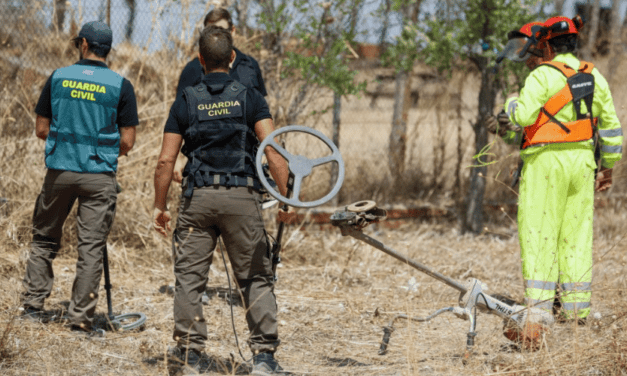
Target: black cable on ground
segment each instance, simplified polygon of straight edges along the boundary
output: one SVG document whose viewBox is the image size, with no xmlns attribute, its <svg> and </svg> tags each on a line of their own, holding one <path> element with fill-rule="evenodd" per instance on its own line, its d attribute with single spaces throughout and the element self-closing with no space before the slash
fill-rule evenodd
<svg viewBox="0 0 627 376">
<path fill-rule="evenodd" d="M 237 332 L 235 327 L 234 318 L 234 314 L 232 292 L 232 287 L 229 272 L 224 254 L 226 250 L 221 238 L 219 238 L 220 245 L 221 249 L 221 253 L 224 265 L 228 283 L 229 289 L 229 301 L 231 316 L 232 327 L 235 340 L 238 351 L 243 361 L 247 363 L 252 360 L 252 358 L 248 360 L 244 357 L 240 347 Z"/>
</svg>

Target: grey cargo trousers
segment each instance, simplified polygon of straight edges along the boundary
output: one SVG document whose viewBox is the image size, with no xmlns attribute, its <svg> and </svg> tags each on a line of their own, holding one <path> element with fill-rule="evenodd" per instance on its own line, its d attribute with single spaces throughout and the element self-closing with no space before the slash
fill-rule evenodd
<svg viewBox="0 0 627 376">
<path fill-rule="evenodd" d="M 182 198 L 173 239 L 174 272 L 176 279 L 174 302 L 174 318 L 175 324 L 173 336 L 179 347 L 203 351 L 207 337 L 207 327 L 202 308 L 202 296 L 205 291 L 214 250 L 217 244 L 218 236 L 222 236 L 235 277 L 243 295 L 247 322 L 250 331 L 249 346 L 253 352 L 274 352 L 279 344 L 277 322 L 277 309 L 271 261 L 271 250 L 265 230 L 261 213 L 260 194 L 248 187 L 230 187 L 214 186 L 194 189 L 192 198 Z"/>
<path fill-rule="evenodd" d="M 45 299 L 51 295 L 54 277 L 52 263 L 60 247 L 63 225 L 75 201 L 78 200 L 77 222 L 78 250 L 78 258 L 76 266 L 76 274 L 72 288 L 72 295 L 68 313 L 71 325 L 82 325 L 87 329 L 91 328 L 98 298 L 98 293 L 103 267 L 103 253 L 115 214 L 117 195 L 115 174 L 94 174 L 55 170 L 48 170 L 40 193 L 36 201 L 33 217 L 33 239 L 29 258 L 23 283 L 25 290 L 22 294 L 22 305 L 43 310 Z"/>
</svg>

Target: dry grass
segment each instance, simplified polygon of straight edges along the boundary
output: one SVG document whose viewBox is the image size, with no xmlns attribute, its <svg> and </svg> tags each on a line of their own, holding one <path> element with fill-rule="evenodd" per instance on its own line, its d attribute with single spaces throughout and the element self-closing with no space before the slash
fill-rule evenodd
<svg viewBox="0 0 627 376">
<path fill-rule="evenodd" d="M 593 305 L 603 318 L 585 327 L 558 326 L 546 337 L 542 349 L 536 353 L 511 351 L 502 333 L 501 319 L 479 313 L 477 345 L 471 358 L 463 360 L 467 323 L 446 314 L 425 324 L 397 322 L 387 356 L 376 355 L 383 327 L 397 312 L 423 316 L 445 306 L 456 305 L 457 292 L 419 273 L 362 243 L 340 236 L 338 232 L 312 228 L 287 233 L 284 262 L 276 292 L 280 309 L 280 332 L 283 343 L 277 356 L 285 367 L 297 374 L 335 375 L 492 374 L 562 374 L 623 374 L 626 370 L 627 336 L 625 332 L 627 302 L 624 295 L 627 287 L 623 270 L 625 248 L 613 239 L 597 239 Z M 48 374 L 168 374 L 162 356 L 167 346 L 172 344 L 172 298 L 160 291 L 160 287 L 172 284 L 171 268 L 158 249 L 123 249 L 112 247 L 112 279 L 114 283 L 114 307 L 117 312 L 143 312 L 149 317 L 146 330 L 136 333 L 108 333 L 105 338 L 84 339 L 70 333 L 59 324 L 34 324 L 14 321 L 23 266 L 20 261 L 2 263 L 12 267 L 0 280 L 3 290 L 1 321 L 7 333 L 2 342 L 0 368 L 4 374 L 21 375 Z M 520 298 L 522 286 L 517 240 L 511 236 L 461 236 L 447 224 L 413 223 L 391 229 L 381 226 L 366 232 L 399 251 L 454 278 L 477 278 L 488 284 L 491 290 Z M 230 326 L 229 306 L 225 298 L 214 297 L 205 308 L 210 333 L 206 351 L 227 364 L 237 352 Z M 74 272 L 74 259 L 68 255 L 55 261 L 56 287 L 47 302 L 47 309 L 59 308 L 68 299 Z M 219 289 L 226 288 L 226 278 L 220 257 L 215 259 L 209 286 Z M 236 326 L 241 340 L 246 334 L 242 308 L 235 307 Z M 106 304 L 101 297 L 98 312 L 106 312 Z M 493 230 L 504 233 L 513 231 L 510 226 Z"/>
<path fill-rule="evenodd" d="M 398 322 L 386 356 L 377 355 L 383 327 L 397 312 L 423 316 L 439 308 L 458 304 L 456 291 L 351 238 L 343 238 L 335 228 L 308 226 L 301 231 L 289 229 L 284 240 L 284 259 L 277 288 L 282 345 L 277 355 L 283 366 L 297 374 L 330 375 L 451 375 L 455 374 L 560 375 L 627 375 L 627 297 L 624 194 L 627 180 L 621 163 L 615 171 L 616 186 L 609 194 L 599 195 L 595 226 L 593 307 L 602 317 L 585 327 L 557 326 L 537 353 L 511 351 L 502 333 L 502 322 L 496 317 L 479 313 L 477 344 L 470 359 L 463 361 L 467 323 L 446 314 L 429 323 Z M 15 320 L 29 243 L 31 212 L 44 175 L 43 142 L 33 136 L 33 109 L 44 81 L 53 67 L 45 67 L 44 72 L 0 58 L 0 197 L 7 200 L 0 202 L 0 343 L 0 375 L 141 375 L 170 373 L 162 359 L 168 345 L 172 345 L 172 298 L 159 288 L 173 284 L 169 241 L 158 237 L 151 228 L 152 176 L 161 141 L 161 132 L 180 70 L 186 61 L 163 52 L 147 55 L 130 46 L 121 46 L 110 59 L 111 67 L 133 81 L 137 92 L 141 122 L 135 149 L 120 162 L 119 180 L 124 190 L 119 196 L 116 220 L 109 242 L 114 312 L 143 312 L 149 317 L 144 331 L 132 333 L 108 333 L 105 338 L 78 338 L 60 324 L 38 324 Z M 392 100 L 382 97 L 372 108 L 368 97 L 344 100 L 340 146 L 348 170 L 339 205 L 370 198 L 383 203 L 409 203 L 422 200 L 452 206 L 462 197 L 473 145 L 469 123 L 476 112 L 476 75 L 458 71 L 450 81 L 418 81 L 421 97 L 409 116 L 407 191 L 389 193 L 386 154 Z M 403 222 L 365 230 L 371 235 L 399 251 L 453 278 L 479 278 L 494 291 L 521 299 L 523 288 L 515 222 L 506 213 L 493 214 L 485 236 L 460 236 L 453 222 Z M 239 357 L 231 328 L 229 303 L 216 295 L 205 308 L 210 333 L 206 351 L 226 364 Z M 62 308 L 68 301 L 75 270 L 76 246 L 75 222 L 72 215 L 65 226 L 63 246 L 54 266 L 56 281 L 45 309 Z M 515 201 L 517 196 L 501 182 L 515 163 L 515 152 L 497 140 L 494 147 L 496 164 L 490 167 L 488 198 L 500 202 Z M 0 47 L 0 55 L 21 58 L 20 51 L 57 56 L 59 66 L 72 63 L 76 57 L 66 48 L 67 36 L 48 35 L 45 43 L 12 49 Z M 305 116 L 314 109 L 327 108 L 331 102 L 331 93 L 320 92 L 301 109 L 300 121 L 330 135 L 330 114 Z M 627 69 L 617 69 L 612 82 L 620 119 L 627 120 L 627 94 L 617 86 L 626 80 Z M 222 291 L 227 287 L 225 270 L 217 252 L 209 286 Z M 281 98 L 293 98 L 298 83 L 273 82 L 273 72 L 265 72 L 271 88 L 281 91 Z M 319 150 L 295 135 L 286 142 L 296 152 L 315 153 Z M 316 196 L 327 187 L 325 171 L 307 185 L 309 195 Z M 235 322 L 241 343 L 247 334 L 242 307 L 235 307 Z M 274 113 L 285 113 L 280 99 L 274 90 L 269 98 Z M 171 207 L 176 207 L 181 188 L 174 186 L 170 194 Z M 97 312 L 106 313 L 105 293 L 102 289 Z M 266 214 L 270 233 L 275 233 L 274 213 Z M 603 72 L 607 62 L 598 65 Z"/>
</svg>

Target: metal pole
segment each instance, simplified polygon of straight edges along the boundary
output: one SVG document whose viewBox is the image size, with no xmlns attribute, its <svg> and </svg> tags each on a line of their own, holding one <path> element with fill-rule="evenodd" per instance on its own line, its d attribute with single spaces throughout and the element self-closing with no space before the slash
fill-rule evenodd
<svg viewBox="0 0 627 376">
<path fill-rule="evenodd" d="M 467 287 L 459 282 L 441 274 L 413 260 L 406 256 L 399 253 L 393 249 L 388 247 L 375 239 L 368 236 L 362 232 L 351 229 L 347 234 L 359 240 L 363 241 L 372 246 L 395 258 L 432 277 L 439 280 L 448 285 L 456 289 L 462 293 L 466 293 L 468 291 Z"/>
<path fill-rule="evenodd" d="M 107 0 L 106 8 L 107 6 L 106 13 L 106 22 L 109 27 L 111 27 L 111 0 Z"/>
<path fill-rule="evenodd" d="M 340 136 L 341 114 L 341 96 L 336 92 L 334 92 L 333 112 L 332 133 L 332 142 L 336 145 L 339 151 L 340 145 Z M 331 172 L 330 187 L 334 187 L 337 181 L 338 176 L 339 166 L 334 162 L 331 166 Z M 335 207 L 338 206 L 339 195 L 332 198 L 331 205 Z"/>
<path fill-rule="evenodd" d="M 276 272 L 277 266 L 281 261 L 280 255 L 281 247 L 281 243 L 285 225 L 285 222 L 281 221 L 278 228 L 276 237 L 275 242 L 273 246 L 272 253 L 273 257 L 272 262 L 272 268 L 275 281 L 278 279 Z M 293 186 L 294 182 L 294 177 L 291 173 L 287 183 L 287 188 L 286 196 L 289 200 L 292 195 Z M 286 212 L 289 210 L 289 206 L 285 203 L 281 206 L 281 210 Z"/>
<path fill-rule="evenodd" d="M 110 282 L 107 247 L 105 246 L 103 254 L 103 262 L 104 272 L 105 284 L 104 286 L 106 291 L 108 311 L 108 315 L 111 320 L 113 320 L 112 304 L 111 291 L 112 286 Z"/>
</svg>

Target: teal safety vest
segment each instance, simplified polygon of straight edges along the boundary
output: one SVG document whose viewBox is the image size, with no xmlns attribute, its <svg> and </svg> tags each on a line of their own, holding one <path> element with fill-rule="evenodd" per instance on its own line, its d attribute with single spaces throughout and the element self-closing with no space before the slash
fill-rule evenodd
<svg viewBox="0 0 627 376">
<path fill-rule="evenodd" d="M 118 106 L 123 79 L 120 75 L 105 67 L 77 64 L 54 71 L 51 81 L 51 92 L 52 116 L 49 135 L 46 141 L 45 158 L 46 167 L 52 169 L 88 173 L 116 172 L 120 145 L 120 134 L 116 123 Z"/>
</svg>

